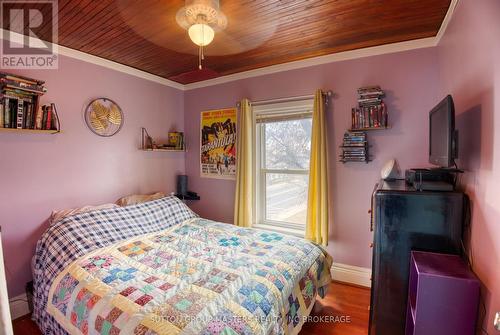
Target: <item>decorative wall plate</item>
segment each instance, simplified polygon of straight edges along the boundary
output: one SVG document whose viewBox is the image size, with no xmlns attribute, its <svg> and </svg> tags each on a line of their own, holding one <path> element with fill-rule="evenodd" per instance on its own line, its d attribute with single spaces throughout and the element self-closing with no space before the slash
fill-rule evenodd
<svg viewBox="0 0 500 335">
<path fill-rule="evenodd" d="M 85 110 L 85 121 L 90 130 L 99 136 L 108 137 L 112 136 L 119 132 L 122 127 L 124 119 L 122 110 L 113 100 L 106 98 L 98 98 L 91 101 L 87 106 Z"/>
</svg>

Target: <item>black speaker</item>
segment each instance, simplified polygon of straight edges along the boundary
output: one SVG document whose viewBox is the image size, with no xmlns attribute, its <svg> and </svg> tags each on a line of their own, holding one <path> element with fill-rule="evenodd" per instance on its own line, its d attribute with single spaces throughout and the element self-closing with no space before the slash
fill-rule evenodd
<svg viewBox="0 0 500 335">
<path fill-rule="evenodd" d="M 177 178 L 177 194 L 180 195 L 187 195 L 188 189 L 188 176 L 186 175 L 178 175 Z"/>
</svg>

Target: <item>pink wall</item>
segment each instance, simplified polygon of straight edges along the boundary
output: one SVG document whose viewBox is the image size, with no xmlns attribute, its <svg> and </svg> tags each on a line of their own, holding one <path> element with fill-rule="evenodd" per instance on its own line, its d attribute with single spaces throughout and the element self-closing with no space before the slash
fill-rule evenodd
<svg viewBox="0 0 500 335">
<path fill-rule="evenodd" d="M 500 1 L 496 0 L 469 1 L 460 2 L 443 39 L 438 47 L 438 54 L 443 94 L 451 93 L 454 98 L 457 116 L 456 120 L 460 133 L 460 166 L 465 169 L 464 182 L 467 192 L 471 198 L 473 207 L 472 232 L 473 266 L 484 285 L 484 295 L 487 309 L 486 326 L 490 334 L 495 333 L 492 325 L 495 311 L 500 311 L 500 138 L 499 134 L 500 118 Z"/>
<path fill-rule="evenodd" d="M 119 197 L 130 193 L 159 191 L 172 192 L 175 187 L 175 174 L 184 171 L 184 155 L 177 153 L 153 153 L 139 151 L 141 126 L 146 126 L 151 135 L 165 138 L 170 127 L 182 130 L 184 122 L 183 113 L 183 92 L 99 66 L 61 56 L 58 70 L 30 71 L 19 73 L 46 81 L 48 92 L 41 102 L 55 102 L 60 116 L 63 133 L 56 135 L 43 135 L 0 133 L 0 218 L 9 292 L 11 297 L 23 292 L 25 283 L 31 279 L 29 261 L 34 252 L 35 244 L 47 225 L 46 220 L 53 210 L 115 201 Z M 118 134 L 110 138 L 97 137 L 87 129 L 82 114 L 89 99 L 102 96 L 114 99 L 121 107 L 125 116 L 124 126 Z"/>
<path fill-rule="evenodd" d="M 36 241 L 46 227 L 46 220 L 52 210 L 114 201 L 122 195 L 136 192 L 171 191 L 175 188 L 175 174 L 185 171 L 190 177 L 190 189 L 199 193 L 203 200 L 193 203 L 193 209 L 206 218 L 229 222 L 233 220 L 234 181 L 199 178 L 199 115 L 202 110 L 234 106 L 243 96 L 255 100 L 310 94 L 317 88 L 334 90 L 335 95 L 328 113 L 332 219 L 329 249 L 338 263 L 367 267 L 371 265 L 369 218 L 367 212 L 373 187 L 379 178 L 379 170 L 388 159 L 397 158 L 402 169 L 427 165 L 428 111 L 448 92 L 454 96 L 457 112 L 457 124 L 461 132 L 460 165 L 467 170 L 463 181 L 473 202 L 472 244 L 474 251 L 474 267 L 485 286 L 488 330 L 493 333 L 491 322 L 494 310 L 500 310 L 500 240 L 498 233 L 500 174 L 499 136 L 495 136 L 494 129 L 500 127 L 500 45 L 498 41 L 500 4 L 499 0 L 461 1 L 445 35 L 438 48 L 423 49 L 322 65 L 259 77 L 183 92 L 84 62 L 62 57 L 59 71 L 29 71 L 22 74 L 46 80 L 48 91 L 43 101 L 57 103 L 64 133 L 57 135 L 19 135 L 0 132 L 0 218 L 10 297 L 19 294 L 30 277 L 29 263 Z M 375 160 L 369 164 L 341 164 L 336 161 L 342 136 L 350 121 L 350 110 L 356 103 L 356 87 L 378 83 L 386 91 L 392 129 L 368 134 Z M 105 139 L 93 135 L 84 124 L 82 110 L 90 98 L 106 95 L 120 104 L 125 114 L 124 129 L 114 137 Z M 185 129 L 189 149 L 185 156 L 173 153 L 150 153 L 138 151 L 140 126 L 146 126 L 153 136 L 164 136 L 170 128 Z"/>
<path fill-rule="evenodd" d="M 186 171 L 189 176 L 190 189 L 199 193 L 202 200 L 193 205 L 193 209 L 205 217 L 227 222 L 233 222 L 233 204 L 235 181 L 199 178 L 199 117 L 202 110 L 235 106 L 236 101 L 244 97 L 257 100 L 312 94 L 318 88 L 333 90 L 336 96 L 333 100 L 328 115 L 331 191 L 331 203 L 333 207 L 329 248 L 336 262 L 365 267 L 371 267 L 371 251 L 369 247 L 372 236 L 369 230 L 369 217 L 367 213 L 370 206 L 370 196 L 374 186 L 380 177 L 380 169 L 388 159 L 397 158 L 403 168 L 427 165 L 428 112 L 438 101 L 438 74 L 436 49 L 423 49 L 412 51 L 334 63 L 242 80 L 185 92 L 185 130 L 190 148 L 186 156 Z M 341 140 L 344 132 L 350 125 L 351 109 L 356 103 L 356 90 L 359 86 L 378 84 L 387 92 L 386 101 L 389 107 L 391 130 L 370 133 L 369 138 L 375 160 L 369 164 L 353 163 L 344 165 L 337 162 Z"/>
</svg>

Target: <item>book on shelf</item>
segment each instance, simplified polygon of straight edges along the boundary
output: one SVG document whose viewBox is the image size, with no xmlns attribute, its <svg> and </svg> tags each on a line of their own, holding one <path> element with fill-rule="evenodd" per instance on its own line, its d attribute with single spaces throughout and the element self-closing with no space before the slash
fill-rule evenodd
<svg viewBox="0 0 500 335">
<path fill-rule="evenodd" d="M 38 95 L 42 95 L 47 92 L 44 86 L 44 81 L 39 80 L 18 75 L 0 72 L 0 89 L 3 91 L 12 91 L 21 94 Z"/>
<path fill-rule="evenodd" d="M 363 136 L 357 135 L 351 135 L 347 137 L 344 137 L 345 140 L 353 141 L 354 142 L 359 141 L 363 141 L 367 139 Z"/>
<path fill-rule="evenodd" d="M 361 158 L 341 158 L 341 162 L 367 162 L 370 160 L 364 157 Z"/>
<path fill-rule="evenodd" d="M 364 147 L 365 145 L 365 143 L 363 142 L 344 142 L 343 145 L 343 147 L 347 147 L 345 148 L 352 147 Z"/>
<path fill-rule="evenodd" d="M 353 156 L 348 156 L 345 155 L 341 156 L 341 159 L 345 161 L 366 161 L 369 159 L 365 156 L 367 155 Z"/>
<path fill-rule="evenodd" d="M 47 92 L 37 86 L 28 86 L 16 85 L 9 82 L 5 82 L 1 80 L 0 81 L 0 87 L 3 89 L 9 89 L 15 91 L 20 91 L 29 92 L 34 94 L 41 95 Z"/>
<path fill-rule="evenodd" d="M 42 106 L 38 106 L 36 109 L 35 118 L 35 128 L 33 129 L 42 129 L 43 115 L 43 110 Z"/>
<path fill-rule="evenodd" d="M 23 128 L 30 129 L 34 129 L 33 125 L 34 125 L 33 105 L 34 104 L 25 104 L 25 113 L 26 115 Z"/>
<path fill-rule="evenodd" d="M 5 106 L 7 107 L 4 116 L 6 120 L 5 123 L 5 127 L 10 128 L 15 128 L 15 123 L 17 119 L 17 100 L 8 98 L 7 100 L 6 100 L 8 104 Z"/>
<path fill-rule="evenodd" d="M 367 128 L 388 128 L 388 117 L 386 107 L 384 102 L 382 102 L 378 105 L 371 106 L 369 107 L 365 106 L 357 108 L 352 108 L 352 126 L 351 124 L 353 130 Z"/>
<path fill-rule="evenodd" d="M 356 154 L 354 155 L 360 154 L 364 154 L 366 152 L 366 148 L 364 147 L 357 148 L 351 147 L 344 147 L 343 150 L 344 153 L 347 154 Z"/>
<path fill-rule="evenodd" d="M 41 86 L 45 84 L 45 82 L 41 80 L 31 78 L 19 75 L 16 75 L 8 73 L 0 72 L 0 79 L 4 79 L 26 84 L 33 85 L 37 85 Z"/>
<path fill-rule="evenodd" d="M 3 117 L 3 122 L 2 127 L 6 128 L 10 128 L 10 112 L 9 108 L 10 104 L 9 98 L 2 98 L 1 103 L 2 103 Z"/>
<path fill-rule="evenodd" d="M 24 101 L 20 99 L 18 99 L 17 102 L 16 121 L 16 128 L 19 129 L 23 129 L 23 125 L 25 117 L 24 112 Z"/>
<path fill-rule="evenodd" d="M 357 89 L 358 97 L 361 98 L 366 98 L 381 97 L 385 97 L 385 93 L 381 88 L 380 86 L 368 86 L 366 87 L 362 87 Z"/>
<path fill-rule="evenodd" d="M 43 130 L 58 130 L 58 119 L 57 114 L 55 111 L 55 106 L 51 105 L 43 106 L 35 110 L 35 104 L 18 99 L 8 98 L 4 98 L 0 100 L 0 128 L 30 129 Z"/>
<path fill-rule="evenodd" d="M 0 94 L 2 96 L 11 98 L 16 99 L 20 99 L 24 101 L 28 101 L 32 102 L 36 100 L 37 96 L 32 94 L 28 92 L 24 92 L 17 90 L 3 89 Z"/>
<path fill-rule="evenodd" d="M 52 109 L 50 105 L 46 106 L 46 118 L 45 129 L 51 129 L 52 123 Z"/>
<path fill-rule="evenodd" d="M 358 155 L 348 155 L 344 154 L 342 157 L 342 158 L 347 159 L 366 159 L 366 154 Z"/>
<path fill-rule="evenodd" d="M 364 154 L 366 152 L 364 148 L 364 147 L 359 148 L 349 147 L 343 147 L 343 152 L 346 154 Z"/>
<path fill-rule="evenodd" d="M 56 110 L 56 107 L 54 103 L 51 103 L 50 105 L 52 117 L 51 129 L 58 129 L 59 127 L 59 118 L 58 114 Z"/>
</svg>

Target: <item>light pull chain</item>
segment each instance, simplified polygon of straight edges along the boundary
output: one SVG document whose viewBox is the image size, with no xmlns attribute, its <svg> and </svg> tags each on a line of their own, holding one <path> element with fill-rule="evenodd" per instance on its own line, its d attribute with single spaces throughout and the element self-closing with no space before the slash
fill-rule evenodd
<svg viewBox="0 0 500 335">
<path fill-rule="evenodd" d="M 202 68 L 202 61 L 205 59 L 204 54 L 204 47 L 205 46 L 201 45 L 199 51 L 199 67 L 200 71 Z"/>
<path fill-rule="evenodd" d="M 199 51 L 199 68 L 201 71 L 202 67 L 203 51 L 203 46 L 200 46 Z"/>
<path fill-rule="evenodd" d="M 205 26 L 203 23 L 202 28 L 202 42 L 200 46 L 199 53 L 199 68 L 201 71 L 202 67 L 202 61 L 204 60 L 204 56 L 205 34 Z"/>
</svg>

